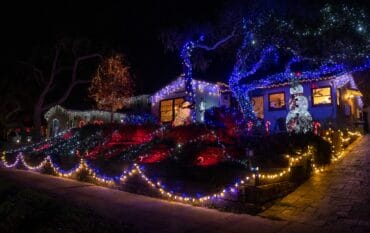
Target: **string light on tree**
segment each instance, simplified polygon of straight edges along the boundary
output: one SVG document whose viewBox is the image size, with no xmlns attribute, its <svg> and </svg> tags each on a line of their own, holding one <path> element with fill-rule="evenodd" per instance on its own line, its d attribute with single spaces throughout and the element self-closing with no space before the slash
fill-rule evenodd
<svg viewBox="0 0 370 233">
<path fill-rule="evenodd" d="M 113 112 L 124 107 L 127 103 L 124 101 L 133 95 L 133 90 L 134 84 L 132 80 L 130 72 L 130 68 L 127 64 L 127 61 L 120 55 L 115 55 L 108 58 L 106 58 L 98 68 L 92 80 L 91 86 L 89 90 L 90 96 L 92 98 L 96 101 L 98 108 L 104 110 L 111 111 L 111 122 L 113 119 Z"/>
</svg>

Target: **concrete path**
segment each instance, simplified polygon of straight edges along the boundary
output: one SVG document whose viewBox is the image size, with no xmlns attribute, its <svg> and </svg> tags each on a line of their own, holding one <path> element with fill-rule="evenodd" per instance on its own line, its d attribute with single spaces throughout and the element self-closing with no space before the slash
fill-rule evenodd
<svg viewBox="0 0 370 233">
<path fill-rule="evenodd" d="M 294 192 L 283 199 L 258 217 L 244 214 L 234 214 L 167 201 L 110 189 L 72 180 L 19 170 L 0 169 L 0 176 L 14 181 L 22 185 L 46 192 L 57 197 L 94 210 L 103 216 L 132 225 L 138 232 L 179 233 L 222 233 L 297 232 L 370 232 L 370 157 L 369 136 L 365 136 L 343 160 L 332 166 L 330 171 L 313 177 Z"/>
<path fill-rule="evenodd" d="M 351 145 L 347 150 L 346 156 L 339 162 L 330 166 L 329 170 L 314 176 L 292 193 L 287 196 L 266 211 L 259 216 L 291 222 L 280 232 L 291 232 L 298 228 L 302 229 L 305 232 L 314 232 L 319 228 L 321 232 L 370 232 L 370 136 L 368 135 Z"/>
<path fill-rule="evenodd" d="M 99 214 L 105 217 L 131 225 L 136 230 L 140 232 L 157 233 L 225 233 L 250 232 L 256 233 L 261 232 L 267 233 L 279 231 L 287 223 L 280 221 L 273 221 L 256 216 L 235 214 L 204 208 L 197 207 L 129 193 L 93 185 L 68 179 L 45 175 L 27 171 L 8 169 L 0 169 L 0 176 L 22 185 L 46 192 L 51 195 L 84 207 L 93 209 Z"/>
</svg>

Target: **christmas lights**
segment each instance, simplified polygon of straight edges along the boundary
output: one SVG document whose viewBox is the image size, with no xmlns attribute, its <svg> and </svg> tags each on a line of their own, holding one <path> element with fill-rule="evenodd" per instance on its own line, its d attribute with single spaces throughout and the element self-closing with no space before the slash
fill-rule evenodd
<svg viewBox="0 0 370 233">
<path fill-rule="evenodd" d="M 363 9 L 359 10 L 348 6 L 339 4 L 340 5 L 327 5 L 320 11 L 321 15 L 318 21 L 318 27 L 312 28 L 304 26 L 302 31 L 300 26 L 294 25 L 294 20 L 287 20 L 276 17 L 272 14 L 262 15 L 255 20 L 243 20 L 243 42 L 237 52 L 235 65 L 229 79 L 229 85 L 247 120 L 256 120 L 248 94 L 255 89 L 271 87 L 285 83 L 289 83 L 291 79 L 296 77 L 292 67 L 300 72 L 300 81 L 313 81 L 323 77 L 332 79 L 341 75 L 364 70 L 370 68 L 370 53 L 368 23 L 367 16 Z M 278 61 L 283 65 L 286 59 L 280 59 L 279 55 L 283 57 L 291 57 L 285 64 L 285 70 L 271 75 L 263 75 L 262 79 L 257 78 L 258 71 L 266 72 L 267 68 L 277 69 Z M 321 51 L 325 45 L 325 53 L 311 54 L 315 49 Z M 327 40 L 331 41 L 333 35 L 337 35 L 336 43 L 326 43 Z M 354 42 L 348 42 L 348 38 L 352 38 Z M 309 51 L 304 45 L 306 44 L 310 46 Z M 270 31 L 276 27 L 277 31 Z M 307 51 L 312 52 L 306 56 Z M 260 59 L 256 59 L 259 53 Z"/>
<path fill-rule="evenodd" d="M 100 173 L 99 169 L 92 167 L 88 160 L 80 159 L 80 162 L 75 166 L 67 171 L 60 168 L 53 160 L 51 156 L 47 156 L 39 165 L 32 166 L 25 162 L 24 154 L 20 153 L 17 154 L 15 162 L 10 164 L 5 160 L 6 153 L 3 151 L 2 164 L 8 168 L 16 167 L 20 160 L 27 170 L 39 170 L 47 164 L 50 164 L 56 175 L 63 177 L 70 177 L 82 170 L 88 171 L 92 178 L 98 182 L 110 185 L 120 182 L 124 182 L 131 177 L 137 174 L 151 187 L 155 189 L 164 197 L 175 201 L 179 201 L 189 203 L 201 203 L 212 200 L 223 198 L 227 195 L 236 193 L 240 187 L 249 183 L 258 178 L 260 179 L 273 180 L 279 179 L 287 175 L 292 171 L 292 167 L 304 159 L 311 159 L 314 172 L 317 173 L 324 171 L 323 167 L 318 167 L 313 158 L 313 146 L 308 146 L 306 152 L 302 153 L 298 152 L 296 156 L 285 155 L 289 160 L 289 166 L 275 173 L 267 172 L 258 172 L 259 169 L 254 173 L 232 183 L 226 186 L 218 192 L 206 195 L 198 195 L 178 194 L 168 188 L 160 182 L 148 177 L 144 172 L 143 168 L 134 162 L 133 166 L 129 169 L 123 170 L 121 174 L 116 176 L 111 177 Z M 336 131 L 329 129 L 323 138 L 329 142 L 332 148 L 332 153 L 333 161 L 338 161 L 344 154 L 344 144 L 348 144 L 352 138 L 356 138 L 362 135 L 358 132 L 354 132 L 347 130 L 348 137 L 345 138 L 342 131 Z M 192 143 L 212 137 L 215 137 L 217 142 L 224 150 L 224 154 L 226 153 L 226 149 L 214 132 L 211 132 L 188 141 L 188 143 Z M 339 135 L 340 144 L 339 148 L 335 148 L 332 138 L 335 134 Z M 180 147 L 177 146 L 170 151 L 174 151 L 183 147 L 180 143 Z M 154 132 L 154 133 L 163 132 L 163 127 Z"/>
</svg>

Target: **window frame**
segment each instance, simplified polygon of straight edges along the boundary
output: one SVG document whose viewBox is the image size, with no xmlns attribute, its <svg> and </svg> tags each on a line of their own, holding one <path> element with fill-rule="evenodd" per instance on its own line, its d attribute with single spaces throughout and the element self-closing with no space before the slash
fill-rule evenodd
<svg viewBox="0 0 370 233">
<path fill-rule="evenodd" d="M 311 106 L 314 107 L 327 106 L 331 106 L 333 103 L 333 91 L 332 93 L 333 88 L 329 85 L 325 85 L 327 86 L 320 86 L 313 88 L 311 86 Z M 325 103 L 315 104 L 314 99 L 315 98 L 314 94 L 314 90 L 317 89 L 322 89 L 325 88 L 329 88 L 330 90 L 330 97 L 331 103 Z M 335 101 L 336 103 L 336 100 Z"/>
<path fill-rule="evenodd" d="M 159 110 L 158 108 L 159 114 L 159 121 L 162 123 L 170 123 L 174 121 L 175 117 L 175 100 L 178 99 L 183 99 L 184 103 L 186 100 L 184 96 L 180 96 L 182 97 L 177 97 L 173 98 L 163 99 L 159 101 Z M 171 100 L 172 116 L 172 120 L 168 121 L 162 121 L 162 116 L 161 112 L 162 114 L 161 108 L 163 100 L 164 101 L 168 101 Z"/>
<path fill-rule="evenodd" d="M 278 111 L 287 110 L 287 104 L 286 100 L 287 100 L 286 92 L 284 91 L 279 91 L 281 92 L 276 92 L 268 93 L 268 110 L 271 111 Z M 284 106 L 280 108 L 271 108 L 270 96 L 277 94 L 283 94 L 284 96 Z"/>
</svg>

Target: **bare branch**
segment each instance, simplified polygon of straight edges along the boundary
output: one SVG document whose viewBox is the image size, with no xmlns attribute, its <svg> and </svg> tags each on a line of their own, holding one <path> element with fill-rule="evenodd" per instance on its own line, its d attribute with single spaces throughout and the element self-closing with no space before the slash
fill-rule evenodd
<svg viewBox="0 0 370 233">
<path fill-rule="evenodd" d="M 91 59 L 97 57 L 101 59 L 102 59 L 102 56 L 100 54 L 94 53 L 96 54 L 92 54 L 84 56 L 78 57 L 75 61 L 73 66 L 72 75 L 72 81 L 73 83 L 76 79 L 78 66 L 80 62 L 86 60 Z"/>
<path fill-rule="evenodd" d="M 45 84 L 45 80 L 43 71 L 35 66 L 34 64 L 27 62 L 23 61 L 19 61 L 17 62 L 23 65 L 31 67 L 32 70 L 34 74 L 35 80 L 39 86 L 41 86 Z"/>
<path fill-rule="evenodd" d="M 76 85 L 89 83 L 92 81 L 88 80 L 77 80 L 77 75 L 78 67 L 79 63 L 85 60 L 86 60 L 98 57 L 98 58 L 102 58 L 103 57 L 99 54 L 95 53 L 96 54 L 92 54 L 84 56 L 79 57 L 75 60 L 72 71 L 72 76 L 71 81 L 69 85 L 61 98 L 57 101 L 55 103 L 49 104 L 42 108 L 44 111 L 55 105 L 61 104 L 66 101 L 73 89 Z"/>
<path fill-rule="evenodd" d="M 50 90 L 50 88 L 54 82 L 54 79 L 56 74 L 58 58 L 59 58 L 60 51 L 59 47 L 56 47 L 55 55 L 53 61 L 51 70 L 50 75 L 50 76 L 46 85 L 43 91 L 40 96 L 43 99 Z"/>
<path fill-rule="evenodd" d="M 234 30 L 231 34 L 221 39 L 212 46 L 209 46 L 201 44 L 197 44 L 196 43 L 195 48 L 199 48 L 204 49 L 208 51 L 209 51 L 213 50 L 217 48 L 221 45 L 229 40 L 234 37 L 235 33 L 235 32 Z"/>
<path fill-rule="evenodd" d="M 21 106 L 18 101 L 13 100 L 14 104 L 15 102 L 16 107 L 8 113 L 5 116 L 5 121 L 7 121 L 18 112 L 22 109 Z"/>
</svg>

